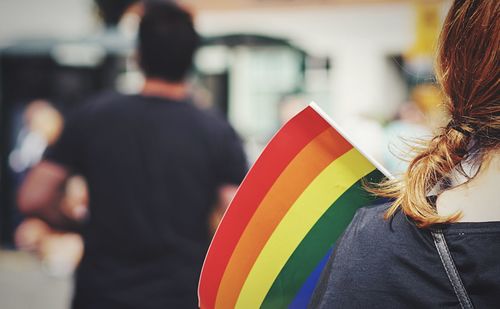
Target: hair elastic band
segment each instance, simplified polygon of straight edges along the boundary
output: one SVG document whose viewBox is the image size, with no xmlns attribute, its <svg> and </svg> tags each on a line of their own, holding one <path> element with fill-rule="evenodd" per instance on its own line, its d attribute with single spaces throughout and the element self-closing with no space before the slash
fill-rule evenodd
<svg viewBox="0 0 500 309">
<path fill-rule="evenodd" d="M 466 129 L 465 129 L 463 125 L 459 125 L 459 124 L 452 120 L 448 125 L 448 127 L 458 132 L 467 137 L 470 137 L 472 134 L 472 132 Z"/>
<path fill-rule="evenodd" d="M 471 136 L 471 132 L 470 132 L 459 126 L 452 126 L 451 128 L 456 131 L 464 135 L 465 136 L 469 137 Z"/>
</svg>

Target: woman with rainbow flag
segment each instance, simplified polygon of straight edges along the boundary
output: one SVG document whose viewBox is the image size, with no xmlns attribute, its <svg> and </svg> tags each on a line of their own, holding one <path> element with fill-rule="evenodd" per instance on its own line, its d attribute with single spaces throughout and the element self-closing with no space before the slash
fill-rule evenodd
<svg viewBox="0 0 500 309">
<path fill-rule="evenodd" d="M 329 260 L 309 306 L 313 308 L 487 308 L 498 307 L 500 302 L 500 196 L 498 184 L 500 180 L 500 1 L 486 0 L 455 0 L 446 18 L 440 39 L 437 66 L 438 79 L 447 98 L 446 106 L 451 117 L 449 123 L 430 141 L 417 150 L 418 155 L 414 158 L 402 179 L 388 181 L 372 190 L 377 194 L 394 199 L 392 204 L 362 209 L 358 211 Z"/>
</svg>

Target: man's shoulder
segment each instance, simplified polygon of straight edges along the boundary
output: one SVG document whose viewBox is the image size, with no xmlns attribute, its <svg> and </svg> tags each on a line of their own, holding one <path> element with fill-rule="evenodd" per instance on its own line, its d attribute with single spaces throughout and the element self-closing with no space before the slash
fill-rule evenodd
<svg viewBox="0 0 500 309">
<path fill-rule="evenodd" d="M 117 104 L 127 101 L 131 100 L 132 96 L 125 95 L 114 91 L 103 91 L 87 98 L 80 108 L 81 113 L 82 112 L 92 113 L 96 112 L 117 106 Z"/>
<path fill-rule="evenodd" d="M 192 109 L 191 113 L 193 114 L 197 121 L 202 127 L 202 129 L 208 133 L 219 135 L 220 134 L 224 135 L 228 134 L 234 134 L 234 130 L 228 121 L 220 111 L 216 109 L 201 109 L 190 104 Z"/>
</svg>

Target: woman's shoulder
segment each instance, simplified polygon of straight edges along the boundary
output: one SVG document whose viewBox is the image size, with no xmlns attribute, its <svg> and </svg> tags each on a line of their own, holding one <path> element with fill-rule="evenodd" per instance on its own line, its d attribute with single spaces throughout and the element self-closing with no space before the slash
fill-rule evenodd
<svg viewBox="0 0 500 309">
<path fill-rule="evenodd" d="M 379 300 L 381 307 L 390 304 L 397 304 L 404 308 L 406 302 L 402 299 L 418 299 L 418 295 L 412 295 L 406 292 L 401 294 L 394 292 L 394 288 L 413 290 L 417 286 L 422 287 L 421 276 L 425 271 L 425 277 L 434 281 L 436 285 L 441 285 L 442 270 L 439 263 L 439 257 L 431 253 L 435 251 L 431 235 L 425 230 L 418 229 L 414 223 L 402 213 L 398 212 L 390 219 L 384 219 L 384 214 L 389 205 L 385 204 L 359 209 L 335 249 L 323 273 L 314 295 L 311 307 L 327 308 L 333 304 L 351 307 L 364 307 L 373 305 L 373 299 Z"/>
<path fill-rule="evenodd" d="M 369 238 L 371 241 L 379 239 L 383 241 L 390 239 L 402 238 L 404 240 L 406 236 L 414 235 L 415 231 L 422 232 L 417 227 L 413 221 L 400 211 L 397 211 L 395 215 L 387 219 L 385 217 L 386 212 L 390 206 L 388 203 L 360 208 L 356 213 L 350 225 L 346 231 L 346 235 L 352 234 L 354 236 L 364 238 Z"/>
<path fill-rule="evenodd" d="M 417 252 L 421 251 L 422 247 L 433 248 L 431 235 L 424 230 L 418 229 L 416 225 L 408 218 L 403 213 L 399 211 L 392 217 L 388 219 L 384 218 L 385 212 L 389 208 L 390 204 L 383 204 L 374 206 L 364 207 L 358 210 L 341 238 L 336 244 L 331 265 L 334 267 L 340 266 L 343 272 L 351 276 L 356 273 L 358 268 L 370 268 L 372 265 L 375 271 L 379 271 L 384 264 L 391 264 L 391 260 L 401 255 L 405 255 L 410 252 Z"/>
</svg>

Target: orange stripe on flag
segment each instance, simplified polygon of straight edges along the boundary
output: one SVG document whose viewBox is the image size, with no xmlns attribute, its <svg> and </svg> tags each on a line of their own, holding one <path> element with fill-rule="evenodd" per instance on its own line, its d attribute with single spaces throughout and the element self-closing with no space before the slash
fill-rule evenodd
<svg viewBox="0 0 500 309">
<path fill-rule="evenodd" d="M 271 286 L 288 259 L 293 253 L 297 247 L 314 225 L 335 201 L 355 183 L 376 168 L 356 149 L 352 149 L 335 160 L 314 179 L 293 204 L 279 223 L 266 243 L 265 247 L 260 251 L 259 255 L 245 281 L 236 304 L 235 308 L 259 308 Z"/>
<path fill-rule="evenodd" d="M 343 137 L 332 128 L 329 128 L 312 140 L 289 164 L 273 185 L 260 204 L 241 237 L 231 257 L 218 290 L 215 308 L 234 308 L 242 287 L 259 254 L 277 226 L 291 206 L 316 177 L 333 161 L 351 149 L 352 147 Z"/>
<path fill-rule="evenodd" d="M 297 115 L 280 130 L 268 145 L 247 175 L 231 204 L 224 216 L 211 243 L 209 252 L 217 252 L 217 254 L 208 254 L 204 262 L 199 284 L 199 306 L 204 309 L 212 309 L 215 305 L 217 291 L 230 258 L 243 232 L 255 211 L 271 187 L 289 164 L 306 145 L 330 126 L 313 108 L 309 106 Z"/>
</svg>

